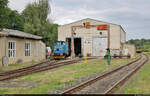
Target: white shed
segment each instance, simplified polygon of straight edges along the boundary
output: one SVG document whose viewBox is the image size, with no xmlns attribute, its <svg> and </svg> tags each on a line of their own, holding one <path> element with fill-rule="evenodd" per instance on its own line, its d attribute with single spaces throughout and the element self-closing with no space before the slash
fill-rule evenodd
<svg viewBox="0 0 150 96">
<path fill-rule="evenodd" d="M 126 41 L 126 34 L 121 25 L 114 24 L 97 20 L 92 19 L 88 18 L 86 19 L 81 20 L 68 24 L 62 25 L 58 27 L 58 40 L 61 41 L 67 41 L 70 48 L 71 34 L 72 30 L 72 26 L 86 26 L 84 27 L 76 27 L 76 29 L 74 31 L 74 45 L 75 53 L 76 55 L 83 54 L 85 57 L 85 55 L 98 56 L 103 56 L 106 54 L 106 50 L 110 45 L 111 53 L 112 53 L 115 51 L 123 49 L 123 45 Z M 106 27 L 108 28 L 105 28 Z M 106 29 L 108 30 L 105 30 Z M 109 41 L 111 42 L 108 42 Z"/>
</svg>

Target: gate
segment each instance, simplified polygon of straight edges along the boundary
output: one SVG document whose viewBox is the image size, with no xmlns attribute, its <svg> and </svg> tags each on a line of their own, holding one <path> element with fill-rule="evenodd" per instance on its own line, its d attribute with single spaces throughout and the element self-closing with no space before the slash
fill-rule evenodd
<svg viewBox="0 0 150 96">
<path fill-rule="evenodd" d="M 92 51 L 93 55 L 94 56 L 105 56 L 107 47 L 107 38 L 105 37 L 93 37 L 93 42 L 92 46 L 93 44 L 92 49 L 93 53 Z"/>
</svg>

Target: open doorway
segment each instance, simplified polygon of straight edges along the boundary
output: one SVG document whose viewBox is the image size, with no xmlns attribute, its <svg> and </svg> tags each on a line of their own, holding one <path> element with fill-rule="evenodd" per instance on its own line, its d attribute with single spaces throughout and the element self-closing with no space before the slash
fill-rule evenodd
<svg viewBox="0 0 150 96">
<path fill-rule="evenodd" d="M 82 49 L 81 46 L 81 38 L 76 38 L 78 37 L 74 38 L 74 48 L 75 56 L 77 56 L 81 55 L 82 51 L 80 50 Z M 68 42 L 69 55 L 70 57 L 71 53 L 71 38 L 66 38 L 67 44 Z"/>
</svg>

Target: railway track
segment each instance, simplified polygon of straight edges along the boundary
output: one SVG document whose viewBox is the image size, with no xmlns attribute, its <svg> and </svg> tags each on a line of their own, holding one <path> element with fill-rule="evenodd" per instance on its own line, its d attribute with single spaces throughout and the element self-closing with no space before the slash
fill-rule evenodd
<svg viewBox="0 0 150 96">
<path fill-rule="evenodd" d="M 121 85 L 126 81 L 137 71 L 147 62 L 148 62 L 149 58 L 147 55 L 141 55 L 139 59 L 136 60 L 125 65 L 123 65 L 107 72 L 103 74 L 101 74 L 101 75 L 91 79 L 76 86 L 64 91 L 64 92 L 60 93 L 63 94 L 106 94 L 113 93 L 115 88 L 116 88 L 120 85 Z"/>
<path fill-rule="evenodd" d="M 44 62 L 30 66 L 14 70 L 4 72 L 0 73 L 0 81 L 2 81 L 14 79 L 18 77 L 24 76 L 35 73 L 44 71 L 60 67 L 61 66 L 69 65 L 72 64 L 77 63 L 83 61 L 81 60 L 71 60 L 67 61 L 56 61 L 48 62 L 50 61 Z M 95 57 L 93 58 L 88 58 L 88 60 L 95 59 L 96 59 Z"/>
</svg>

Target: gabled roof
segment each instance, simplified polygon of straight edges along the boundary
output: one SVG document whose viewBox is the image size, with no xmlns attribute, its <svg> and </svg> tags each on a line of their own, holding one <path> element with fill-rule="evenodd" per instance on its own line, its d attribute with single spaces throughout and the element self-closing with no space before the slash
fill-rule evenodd
<svg viewBox="0 0 150 96">
<path fill-rule="evenodd" d="M 94 19 L 88 18 L 84 18 L 86 19 L 82 19 L 68 24 L 61 25 L 59 26 L 63 26 L 61 27 L 65 26 L 75 23 L 85 20 L 90 20 L 94 21 L 101 22 L 114 25 L 120 26 L 123 31 L 125 32 L 121 25 L 111 23 L 107 22 Z"/>
<path fill-rule="evenodd" d="M 85 19 L 80 20 L 67 24 L 61 25 L 59 26 L 64 26 L 72 24 L 78 22 L 85 20 L 91 20 L 95 21 L 100 22 L 111 24 L 121 26 L 117 24 L 110 23 L 103 21 L 93 19 L 89 18 L 85 18 Z"/>
<path fill-rule="evenodd" d="M 8 29 L 3 29 L 0 33 L 1 34 L 8 36 L 22 37 L 24 38 L 37 39 L 42 39 L 42 37 L 34 35 L 20 31 L 16 30 Z"/>
</svg>

